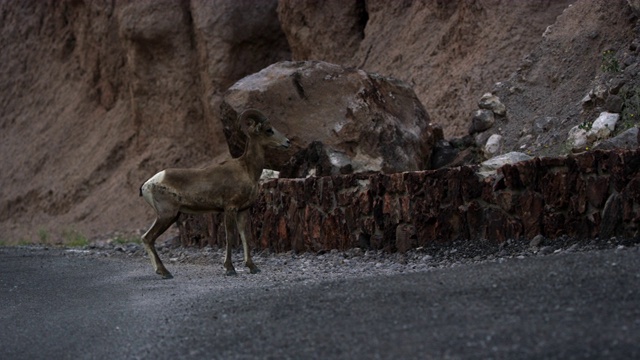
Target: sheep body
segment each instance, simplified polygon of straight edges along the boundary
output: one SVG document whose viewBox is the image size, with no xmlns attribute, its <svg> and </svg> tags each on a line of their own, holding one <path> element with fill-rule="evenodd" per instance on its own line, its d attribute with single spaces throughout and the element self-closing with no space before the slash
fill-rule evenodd
<svg viewBox="0 0 640 360">
<path fill-rule="evenodd" d="M 231 261 L 231 238 L 236 228 L 243 243 L 245 265 L 250 268 L 251 274 L 260 271 L 251 260 L 245 231 L 248 220 L 248 209 L 257 199 L 259 190 L 258 181 L 264 167 L 264 146 L 289 148 L 290 142 L 286 137 L 271 127 L 267 118 L 259 111 L 251 109 L 243 112 L 240 116 L 240 123 L 250 119 L 254 121 L 249 128 L 245 152 L 241 157 L 201 169 L 165 169 L 154 175 L 141 186 L 140 194 L 155 211 L 157 216 L 152 226 L 142 237 L 145 248 L 149 255 L 156 272 L 166 278 L 172 277 L 169 271 L 164 267 L 154 247 L 155 240 L 176 221 L 180 213 L 195 213 L 224 212 L 227 243 L 225 266 L 228 276 L 236 273 Z"/>
</svg>

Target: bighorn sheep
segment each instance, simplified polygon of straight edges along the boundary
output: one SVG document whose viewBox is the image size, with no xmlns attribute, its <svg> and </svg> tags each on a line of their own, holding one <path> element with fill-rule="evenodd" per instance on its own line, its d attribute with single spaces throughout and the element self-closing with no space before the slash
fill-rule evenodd
<svg viewBox="0 0 640 360">
<path fill-rule="evenodd" d="M 252 261 L 245 231 L 249 213 L 248 209 L 258 198 L 258 184 L 265 162 L 265 146 L 289 148 L 291 142 L 282 134 L 271 126 L 267 117 L 258 110 L 248 108 L 239 117 L 239 122 L 244 125 L 248 120 L 252 120 L 248 127 L 248 137 L 244 153 L 241 157 L 200 169 L 167 169 L 158 173 L 145 182 L 140 189 L 140 195 L 152 206 L 156 213 L 156 220 L 142 238 L 144 245 L 156 272 L 166 278 L 173 277 L 162 263 L 154 246 L 156 239 L 176 221 L 180 213 L 202 213 L 223 211 L 226 237 L 226 253 L 224 265 L 227 275 L 235 275 L 236 272 L 231 259 L 231 243 L 234 226 L 238 230 L 243 244 L 245 264 L 253 275 L 260 271 Z"/>
</svg>

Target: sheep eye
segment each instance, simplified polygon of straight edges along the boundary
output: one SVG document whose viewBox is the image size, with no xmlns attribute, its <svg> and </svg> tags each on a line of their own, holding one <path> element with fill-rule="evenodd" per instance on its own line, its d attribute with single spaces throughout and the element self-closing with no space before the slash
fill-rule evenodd
<svg viewBox="0 0 640 360">
<path fill-rule="evenodd" d="M 273 135 L 274 133 L 275 132 L 271 129 L 267 129 L 266 132 L 268 135 Z"/>
</svg>

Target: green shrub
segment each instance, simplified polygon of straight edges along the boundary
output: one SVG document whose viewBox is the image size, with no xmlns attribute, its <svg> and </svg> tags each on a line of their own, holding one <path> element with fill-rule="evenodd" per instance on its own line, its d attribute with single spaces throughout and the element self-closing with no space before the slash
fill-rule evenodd
<svg viewBox="0 0 640 360">
<path fill-rule="evenodd" d="M 49 236 L 48 232 L 44 229 L 39 229 L 38 232 L 38 236 L 41 243 L 47 243 Z"/>
<path fill-rule="evenodd" d="M 605 72 L 609 72 L 616 73 L 620 71 L 620 66 L 615 54 L 616 53 L 612 50 L 607 50 L 603 52 L 602 56 L 602 60 L 601 69 Z"/>
<path fill-rule="evenodd" d="M 640 123 L 640 88 L 636 87 L 629 88 L 626 86 L 621 89 L 620 94 L 624 102 L 623 109 L 621 113 L 621 125 L 620 129 L 623 130 L 630 128 L 636 124 Z"/>
<path fill-rule="evenodd" d="M 88 245 L 89 243 L 88 239 L 82 234 L 76 230 L 65 230 L 62 234 L 66 245 L 70 247 L 83 247 Z"/>
<path fill-rule="evenodd" d="M 137 244 L 141 243 L 141 241 L 140 237 L 136 236 L 131 236 L 117 235 L 113 240 L 114 243 L 122 245 L 132 243 L 137 243 Z"/>
</svg>

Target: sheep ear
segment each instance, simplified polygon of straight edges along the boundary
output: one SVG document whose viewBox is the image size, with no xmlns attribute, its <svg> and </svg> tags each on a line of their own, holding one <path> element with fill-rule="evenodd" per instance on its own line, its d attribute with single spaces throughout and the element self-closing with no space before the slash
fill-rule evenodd
<svg viewBox="0 0 640 360">
<path fill-rule="evenodd" d="M 250 131 L 256 134 L 260 133 L 262 128 L 262 123 L 255 121 L 251 121 L 249 127 L 249 131 Z"/>
</svg>

